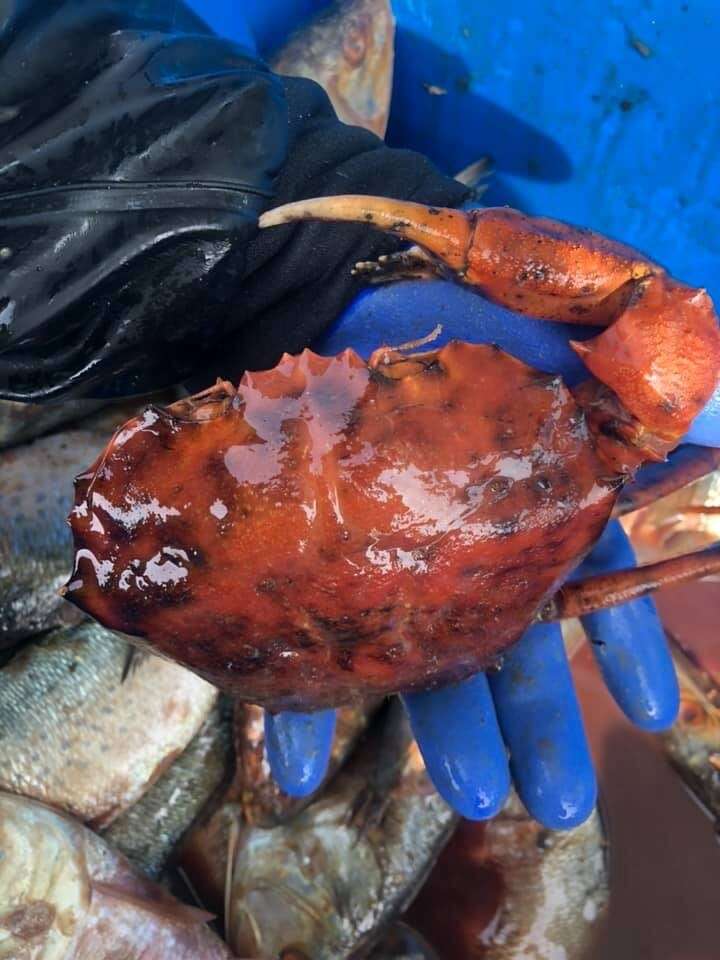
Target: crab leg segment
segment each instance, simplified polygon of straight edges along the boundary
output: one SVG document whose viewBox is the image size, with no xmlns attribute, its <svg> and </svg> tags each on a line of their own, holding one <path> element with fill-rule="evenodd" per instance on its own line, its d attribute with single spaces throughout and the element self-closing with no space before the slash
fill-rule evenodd
<svg viewBox="0 0 720 960">
<path fill-rule="evenodd" d="M 596 338 L 572 345 L 593 375 L 614 392 L 640 429 L 658 438 L 660 449 L 674 447 L 714 392 L 720 373 L 720 331 L 708 293 L 676 282 L 659 267 L 634 250 L 595 233 L 545 218 L 536 218 L 508 208 L 488 208 L 464 212 L 375 197 L 343 196 L 300 201 L 268 212 L 259 219 L 261 228 L 304 218 L 361 222 L 413 241 L 430 254 L 440 272 L 449 272 L 494 302 L 518 312 L 553 321 L 584 323 L 609 327 Z"/>
<path fill-rule="evenodd" d="M 720 574 L 720 543 L 706 549 L 639 567 L 599 575 L 567 584 L 561 588 L 540 612 L 538 619 L 548 621 L 577 617 L 637 599 L 665 586 L 678 585 L 694 579 Z"/>
<path fill-rule="evenodd" d="M 663 465 L 661 474 L 641 483 L 636 482 L 622 489 L 616 502 L 612 515 L 618 517 L 636 511 L 658 500 L 720 468 L 720 449 L 700 446 L 684 446 L 677 449 L 669 464 Z M 706 512 L 708 507 L 701 507 L 702 512 Z M 689 508 L 685 507 L 683 512 L 687 512 Z"/>
</svg>

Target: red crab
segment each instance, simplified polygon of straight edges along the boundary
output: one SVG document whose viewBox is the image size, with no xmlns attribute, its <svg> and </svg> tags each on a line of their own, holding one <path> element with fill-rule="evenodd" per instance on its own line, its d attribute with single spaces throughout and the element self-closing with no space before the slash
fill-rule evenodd
<svg viewBox="0 0 720 960">
<path fill-rule="evenodd" d="M 418 242 L 427 251 L 400 255 L 364 270 L 450 273 L 499 304 L 548 319 L 607 325 L 601 336 L 574 346 L 595 377 L 574 390 L 491 346 L 456 342 L 422 353 L 382 347 L 366 362 L 349 349 L 336 357 L 284 356 L 272 371 L 245 374 L 237 388 L 226 382 L 166 409 L 151 408 L 117 432 L 96 464 L 76 481 L 76 505 L 71 516 L 77 558 L 65 596 L 104 624 L 195 670 L 239 698 L 274 708 L 310 709 L 339 704 L 361 694 L 417 689 L 457 680 L 487 666 L 539 616 L 554 617 L 621 600 L 655 587 L 662 577 L 701 575 L 720 566 L 716 550 L 629 574 L 616 574 L 555 592 L 603 531 L 624 482 L 643 461 L 662 459 L 679 441 L 715 389 L 720 369 L 720 334 L 708 294 L 680 284 L 636 252 L 587 231 L 505 209 L 457 212 L 368 197 L 345 197 L 302 202 L 264 215 L 263 227 L 297 218 L 360 219 Z"/>
</svg>

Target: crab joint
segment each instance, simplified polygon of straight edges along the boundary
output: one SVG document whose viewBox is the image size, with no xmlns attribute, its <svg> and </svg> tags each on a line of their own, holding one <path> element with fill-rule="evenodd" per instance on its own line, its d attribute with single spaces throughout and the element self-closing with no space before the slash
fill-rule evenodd
<svg viewBox="0 0 720 960">
<path fill-rule="evenodd" d="M 550 621 L 582 616 L 640 598 L 661 588 L 679 585 L 689 581 L 720 574 L 720 544 L 715 544 L 703 550 L 667 559 L 643 566 L 615 571 L 566 584 L 547 602 L 538 615 L 537 620 Z"/>
</svg>

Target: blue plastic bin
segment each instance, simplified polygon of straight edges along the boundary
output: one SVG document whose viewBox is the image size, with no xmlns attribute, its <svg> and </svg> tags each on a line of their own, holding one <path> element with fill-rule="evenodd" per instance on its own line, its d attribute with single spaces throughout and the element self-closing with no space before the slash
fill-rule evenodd
<svg viewBox="0 0 720 960">
<path fill-rule="evenodd" d="M 423 150 L 446 172 L 453 173 L 483 155 L 492 157 L 495 171 L 485 202 L 510 205 L 588 226 L 636 246 L 690 284 L 704 286 L 720 301 L 720 4 L 715 0 L 626 0 L 600 3 L 595 0 L 483 0 L 392 0 L 397 20 L 396 69 L 388 143 Z M 326 4 L 312 0 L 193 0 L 193 4 L 217 30 L 247 42 L 248 24 L 262 56 L 270 54 L 293 28 Z M 428 92 L 426 84 L 447 92 L 437 96 Z"/>
</svg>

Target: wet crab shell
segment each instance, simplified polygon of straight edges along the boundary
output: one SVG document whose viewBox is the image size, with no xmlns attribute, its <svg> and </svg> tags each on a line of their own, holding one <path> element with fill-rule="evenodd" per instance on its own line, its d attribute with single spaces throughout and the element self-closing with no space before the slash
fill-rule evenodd
<svg viewBox="0 0 720 960">
<path fill-rule="evenodd" d="M 118 432 L 93 468 L 76 480 L 76 505 L 70 517 L 77 554 L 66 597 L 107 626 L 140 639 L 240 698 L 270 707 L 308 709 L 350 701 L 355 695 L 422 688 L 464 677 L 486 666 L 525 629 L 539 607 L 600 534 L 614 502 L 617 480 L 598 456 L 583 415 L 560 378 L 544 375 L 493 347 L 454 342 L 435 352 L 411 355 L 379 349 L 368 364 L 351 350 L 327 359 L 306 351 L 298 357 L 285 356 L 271 372 L 245 374 L 236 392 L 228 383 L 165 410 L 151 408 Z"/>
</svg>

